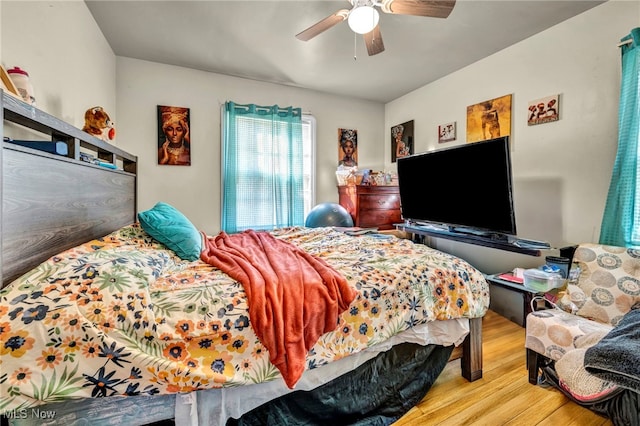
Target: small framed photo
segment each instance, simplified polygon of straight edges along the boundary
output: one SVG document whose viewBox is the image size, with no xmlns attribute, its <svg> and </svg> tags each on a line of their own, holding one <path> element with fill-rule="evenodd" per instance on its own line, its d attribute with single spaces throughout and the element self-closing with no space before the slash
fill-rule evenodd
<svg viewBox="0 0 640 426">
<path fill-rule="evenodd" d="M 444 124 L 438 126 L 438 142 L 441 143 L 448 142 L 456 140 L 456 122 L 453 122 Z"/>
<path fill-rule="evenodd" d="M 558 94 L 531 101 L 528 104 L 528 124 L 529 126 L 551 122 L 559 120 L 559 95 Z"/>
</svg>

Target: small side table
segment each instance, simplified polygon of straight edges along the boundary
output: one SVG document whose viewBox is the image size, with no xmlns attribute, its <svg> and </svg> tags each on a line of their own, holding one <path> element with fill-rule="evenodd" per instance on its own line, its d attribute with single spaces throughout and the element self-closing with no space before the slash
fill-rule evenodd
<svg viewBox="0 0 640 426">
<path fill-rule="evenodd" d="M 498 278 L 498 274 L 484 276 L 488 283 L 496 288 L 495 293 L 500 293 L 508 295 L 501 298 L 497 295 L 491 294 L 490 308 L 496 312 L 504 316 L 523 327 L 526 327 L 526 316 L 532 311 L 531 306 L 531 301 L 536 295 L 541 294 L 533 290 L 527 289 L 523 284 L 509 281 Z M 518 300 L 517 306 L 511 306 L 514 300 Z"/>
</svg>

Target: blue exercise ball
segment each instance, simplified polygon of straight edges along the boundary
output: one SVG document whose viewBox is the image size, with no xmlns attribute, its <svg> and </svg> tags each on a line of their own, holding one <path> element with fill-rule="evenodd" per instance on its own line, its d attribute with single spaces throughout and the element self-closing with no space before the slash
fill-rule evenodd
<svg viewBox="0 0 640 426">
<path fill-rule="evenodd" d="M 309 213 L 305 222 L 305 226 L 313 228 L 318 227 L 332 226 L 341 227 L 353 227 L 354 225 L 352 217 L 345 208 L 338 204 L 334 203 L 322 203 L 315 206 Z"/>
</svg>

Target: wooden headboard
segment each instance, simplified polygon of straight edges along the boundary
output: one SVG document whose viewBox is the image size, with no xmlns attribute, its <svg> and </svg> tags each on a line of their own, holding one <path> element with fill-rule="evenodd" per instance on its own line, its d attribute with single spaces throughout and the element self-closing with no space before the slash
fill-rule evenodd
<svg viewBox="0 0 640 426">
<path fill-rule="evenodd" d="M 80 244 L 105 235 L 136 220 L 137 157 L 123 151 L 57 119 L 9 95 L 2 93 L 3 129 L 14 126 L 21 127 L 45 136 L 53 143 L 64 141 L 68 146 L 68 155 L 62 156 L 19 145 L 3 140 L 0 152 L 0 197 L 2 201 L 2 209 L 0 213 L 0 275 L 2 287 L 57 253 Z M 88 153 L 100 161 L 118 167 L 113 169 L 80 160 L 80 152 Z"/>
</svg>

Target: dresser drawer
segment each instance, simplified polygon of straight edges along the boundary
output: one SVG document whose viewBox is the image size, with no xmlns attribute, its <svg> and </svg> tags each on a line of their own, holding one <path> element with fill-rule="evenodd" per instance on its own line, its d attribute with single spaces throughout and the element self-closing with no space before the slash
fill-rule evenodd
<svg viewBox="0 0 640 426">
<path fill-rule="evenodd" d="M 395 210 L 375 210 L 361 211 L 357 218 L 356 226 L 363 227 L 377 227 L 380 229 L 393 229 L 393 224 L 401 222 L 401 213 L 399 209 Z"/>
<path fill-rule="evenodd" d="M 358 202 L 358 207 L 361 212 L 365 210 L 382 209 L 400 209 L 400 200 L 399 195 L 393 194 L 360 194 Z"/>
</svg>

